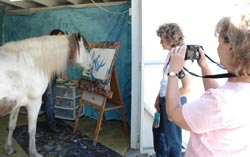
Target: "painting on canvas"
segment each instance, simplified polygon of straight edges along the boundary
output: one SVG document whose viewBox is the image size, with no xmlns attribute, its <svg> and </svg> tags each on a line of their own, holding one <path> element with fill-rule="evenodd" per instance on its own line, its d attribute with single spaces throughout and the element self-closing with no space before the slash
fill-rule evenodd
<svg viewBox="0 0 250 157">
<path fill-rule="evenodd" d="M 91 79 L 95 79 L 106 80 L 108 76 L 109 71 L 111 67 L 116 50 L 116 49 L 97 48 L 92 48 L 90 51 L 92 62 L 91 68 L 89 76 Z"/>
</svg>

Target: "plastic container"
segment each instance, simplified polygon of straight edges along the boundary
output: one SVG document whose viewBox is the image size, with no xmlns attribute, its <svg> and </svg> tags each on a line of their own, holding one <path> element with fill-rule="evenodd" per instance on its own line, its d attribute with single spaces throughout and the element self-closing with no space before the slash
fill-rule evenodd
<svg viewBox="0 0 250 157">
<path fill-rule="evenodd" d="M 154 115 L 154 119 L 153 126 L 155 128 L 159 128 L 160 124 L 160 114 L 157 110 Z"/>
</svg>

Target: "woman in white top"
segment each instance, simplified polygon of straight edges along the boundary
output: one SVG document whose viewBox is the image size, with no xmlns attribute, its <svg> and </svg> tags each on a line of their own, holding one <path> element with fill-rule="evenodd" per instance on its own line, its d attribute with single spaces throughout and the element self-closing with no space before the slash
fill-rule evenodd
<svg viewBox="0 0 250 157">
<path fill-rule="evenodd" d="M 175 123 L 168 120 L 168 116 L 166 112 L 166 91 L 168 84 L 168 77 L 167 75 L 171 58 L 169 53 L 168 53 L 163 69 L 163 77 L 160 83 L 161 85 L 158 96 L 156 97 L 155 106 L 156 110 L 160 113 L 160 124 L 159 128 L 154 128 L 153 126 L 154 148 L 156 153 L 156 157 L 181 157 L 182 143 L 181 128 L 176 125 Z M 177 46 L 180 46 L 184 44 L 184 36 L 180 27 L 175 23 L 168 23 L 161 25 L 157 31 L 157 34 L 160 38 L 160 42 L 164 50 L 168 51 Z M 181 85 L 179 89 L 180 94 L 179 96 L 179 100 L 181 99 L 182 104 L 186 103 L 187 99 L 185 96 L 190 90 L 190 83 L 188 75 L 184 77 L 180 78 Z"/>
</svg>

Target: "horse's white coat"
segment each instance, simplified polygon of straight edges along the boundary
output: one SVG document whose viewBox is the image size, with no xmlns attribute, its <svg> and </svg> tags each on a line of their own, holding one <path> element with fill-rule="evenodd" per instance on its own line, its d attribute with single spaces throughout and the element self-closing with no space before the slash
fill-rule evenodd
<svg viewBox="0 0 250 157">
<path fill-rule="evenodd" d="M 16 104 L 10 113 L 9 126 L 9 133 L 6 141 L 5 148 L 7 153 L 10 154 L 14 152 L 12 145 L 12 140 L 13 132 L 16 126 L 16 123 L 20 106 L 26 106 L 28 111 L 29 141 L 29 155 L 33 157 L 41 157 L 43 156 L 36 151 L 35 138 L 37 119 L 42 100 L 42 96 L 45 91 L 50 80 L 54 74 L 59 74 L 65 70 L 70 57 L 76 63 L 82 66 L 87 71 L 90 67 L 90 55 L 84 47 L 81 39 L 78 43 L 74 35 L 64 35 L 62 36 L 45 36 L 34 38 L 32 38 L 20 41 L 7 43 L 0 48 L 0 110 L 5 111 L 7 105 Z M 72 56 L 72 50 L 78 51 Z M 80 49 L 78 49 L 77 45 L 79 43 Z"/>
</svg>

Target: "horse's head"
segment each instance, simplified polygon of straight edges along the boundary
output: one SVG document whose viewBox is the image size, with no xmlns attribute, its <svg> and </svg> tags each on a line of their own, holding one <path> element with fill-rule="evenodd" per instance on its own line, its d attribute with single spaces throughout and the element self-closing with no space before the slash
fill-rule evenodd
<svg viewBox="0 0 250 157">
<path fill-rule="evenodd" d="M 81 66 L 82 68 L 83 66 L 83 74 L 87 74 L 86 75 L 89 73 L 91 66 L 91 59 L 89 51 L 87 49 L 89 46 L 87 41 L 84 36 L 81 35 L 80 32 L 76 32 L 78 33 L 72 34 L 77 42 L 78 47 L 78 51 L 75 56 L 74 59 L 75 59 L 75 63 Z"/>
</svg>

